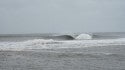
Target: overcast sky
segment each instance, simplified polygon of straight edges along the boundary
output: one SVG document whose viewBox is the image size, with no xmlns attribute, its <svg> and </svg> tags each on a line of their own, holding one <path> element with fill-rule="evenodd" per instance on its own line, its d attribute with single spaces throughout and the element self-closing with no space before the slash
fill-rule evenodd
<svg viewBox="0 0 125 70">
<path fill-rule="evenodd" d="M 52 32 L 56 33 L 73 32 L 121 32 L 125 31 L 125 0 L 0 0 L 0 34 L 5 33 L 47 33 Z"/>
</svg>

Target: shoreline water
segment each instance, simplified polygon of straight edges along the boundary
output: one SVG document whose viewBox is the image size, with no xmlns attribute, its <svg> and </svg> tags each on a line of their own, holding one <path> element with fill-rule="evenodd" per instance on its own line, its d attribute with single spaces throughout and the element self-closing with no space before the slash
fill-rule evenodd
<svg viewBox="0 0 125 70">
<path fill-rule="evenodd" d="M 5 70 L 58 70 L 56 69 L 63 70 L 91 70 L 95 69 L 98 70 L 123 70 L 125 69 L 124 65 L 125 65 L 125 46 L 104 46 L 100 47 L 96 47 L 86 48 L 72 49 L 74 48 L 68 49 L 58 49 L 44 50 L 40 50 L 16 51 L 0 51 L 0 69 Z"/>
</svg>

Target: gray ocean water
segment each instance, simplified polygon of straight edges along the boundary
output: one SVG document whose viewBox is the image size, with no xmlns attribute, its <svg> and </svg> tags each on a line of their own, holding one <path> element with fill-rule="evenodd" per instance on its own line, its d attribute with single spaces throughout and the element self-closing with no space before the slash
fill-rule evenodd
<svg viewBox="0 0 125 70">
<path fill-rule="evenodd" d="M 1 50 L 0 53 L 0 70 L 125 70 L 125 45 L 121 44 L 117 44 L 119 45 L 108 45 L 96 46 L 80 48 L 60 48 L 42 49 L 37 49 L 18 51 L 13 51 Z M 63 40 L 67 41 L 67 38 L 63 38 L 66 36 L 59 38 L 63 35 L 67 35 L 67 34 L 1 34 L 0 37 L 0 43 L 7 42 L 19 42 L 36 39 L 54 39 L 58 41 L 63 41 Z M 99 40 L 116 39 L 120 39 L 125 38 L 125 33 L 123 32 L 107 32 L 103 33 L 88 33 L 93 36 L 92 40 L 96 40 L 101 41 Z M 67 36 L 72 36 L 73 38 L 79 35 L 79 33 L 75 33 L 71 34 L 68 34 L 69 35 Z M 69 45 L 69 47 L 72 47 L 74 45 Z M 82 45 L 78 45 L 76 46 L 80 46 Z M 10 46 L 12 45 L 11 43 Z M 20 46 L 15 46 L 18 47 Z M 57 37 L 58 35 L 59 37 Z M 71 39 L 70 41 L 72 41 Z M 62 46 L 64 46 L 63 44 Z M 55 38 L 56 37 L 58 38 Z M 68 39 L 69 41 L 69 38 Z"/>
</svg>

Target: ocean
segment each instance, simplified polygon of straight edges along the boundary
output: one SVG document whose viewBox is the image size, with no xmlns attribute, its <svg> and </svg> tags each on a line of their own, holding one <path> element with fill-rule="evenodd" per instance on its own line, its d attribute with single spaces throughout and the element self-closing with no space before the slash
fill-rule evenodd
<svg viewBox="0 0 125 70">
<path fill-rule="evenodd" d="M 125 70 L 125 32 L 97 32 L 95 33 L 57 33 L 31 34 L 0 34 L 0 70 Z"/>
</svg>

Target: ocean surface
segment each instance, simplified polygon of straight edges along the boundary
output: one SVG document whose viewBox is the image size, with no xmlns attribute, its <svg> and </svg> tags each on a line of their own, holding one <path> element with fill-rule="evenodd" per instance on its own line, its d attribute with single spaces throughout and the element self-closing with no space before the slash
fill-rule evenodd
<svg viewBox="0 0 125 70">
<path fill-rule="evenodd" d="M 0 34 L 0 69 L 3 70 L 125 70 L 125 32 L 99 32 L 97 33 L 64 33 L 54 33 L 34 34 Z"/>
</svg>

